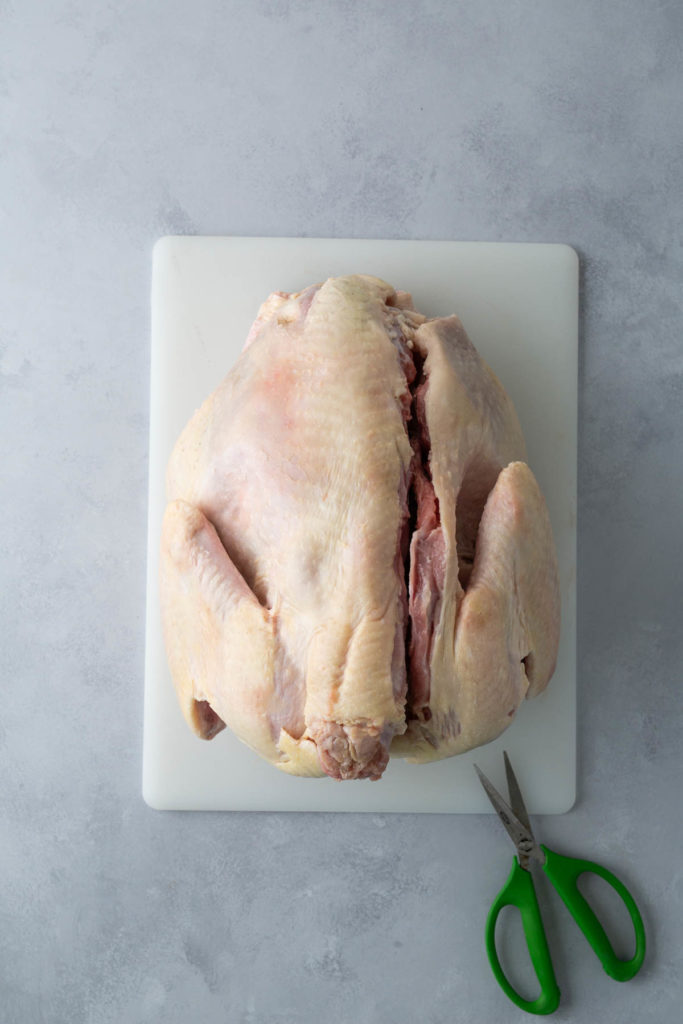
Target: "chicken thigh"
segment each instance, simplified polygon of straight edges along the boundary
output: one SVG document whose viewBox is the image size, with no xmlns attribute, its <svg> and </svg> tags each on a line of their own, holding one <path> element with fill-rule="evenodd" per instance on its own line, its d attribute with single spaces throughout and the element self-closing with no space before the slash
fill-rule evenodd
<svg viewBox="0 0 683 1024">
<path fill-rule="evenodd" d="M 527 465 L 520 426 L 509 398 L 469 341 L 457 317 L 430 320 L 413 310 L 410 296 L 375 278 L 358 275 L 332 279 L 296 294 L 274 293 L 262 306 L 238 362 L 183 430 L 169 462 L 160 567 L 163 626 L 170 668 L 184 715 L 198 736 L 210 739 L 227 724 L 246 744 L 287 773 L 379 779 L 391 754 L 421 762 L 450 756 L 494 738 L 510 723 L 522 699 L 542 691 L 554 670 L 559 632 L 557 566 L 545 502 Z"/>
</svg>

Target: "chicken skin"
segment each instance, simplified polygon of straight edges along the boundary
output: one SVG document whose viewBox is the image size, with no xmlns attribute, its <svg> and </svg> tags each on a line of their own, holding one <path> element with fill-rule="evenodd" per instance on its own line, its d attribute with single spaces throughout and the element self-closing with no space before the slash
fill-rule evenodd
<svg viewBox="0 0 683 1024">
<path fill-rule="evenodd" d="M 175 446 L 167 471 L 167 505 L 162 530 L 160 578 L 164 635 L 170 668 L 184 716 L 197 735 L 210 739 L 226 725 L 259 754 L 288 774 L 380 779 L 391 754 L 421 763 L 451 756 L 495 738 L 510 724 L 523 698 L 541 692 L 554 672 L 559 636 L 559 594 L 556 557 L 546 505 L 527 462 L 522 432 L 510 398 L 471 344 L 457 316 L 430 320 L 413 310 L 411 297 L 377 278 L 356 275 L 331 279 L 296 294 L 274 293 L 261 308 L 237 363 L 189 422 Z"/>
</svg>

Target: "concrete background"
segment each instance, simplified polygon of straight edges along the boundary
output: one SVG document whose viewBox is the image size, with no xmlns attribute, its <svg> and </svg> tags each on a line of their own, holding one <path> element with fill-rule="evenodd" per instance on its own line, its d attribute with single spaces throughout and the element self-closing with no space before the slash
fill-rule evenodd
<svg viewBox="0 0 683 1024">
<path fill-rule="evenodd" d="M 492 817 L 166 814 L 149 811 L 140 797 L 148 408 L 150 255 L 154 239 L 167 233 L 397 237 L 568 242 L 582 254 L 582 300 L 579 483 L 579 801 L 570 815 L 535 822 L 548 845 L 604 861 L 629 884 L 643 909 L 649 940 L 647 965 L 627 987 L 610 982 L 558 902 L 541 893 L 563 998 L 559 1021 L 679 1021 L 682 990 L 683 896 L 681 777 L 683 322 L 681 278 L 683 7 L 669 2 L 408 2 L 296 0 L 1 3 L 0 7 L 0 202 L 2 207 L 1 352 L 3 700 L 0 727 L 0 1019 L 4 1024 L 136 1022 L 265 1024 L 522 1021 L 492 981 L 481 943 L 486 910 L 508 870 L 511 848 Z"/>
</svg>

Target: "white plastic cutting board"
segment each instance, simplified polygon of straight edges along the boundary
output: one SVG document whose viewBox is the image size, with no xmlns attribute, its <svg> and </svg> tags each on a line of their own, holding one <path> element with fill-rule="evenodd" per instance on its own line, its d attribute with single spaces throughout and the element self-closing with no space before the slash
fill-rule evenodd
<svg viewBox="0 0 683 1024">
<path fill-rule="evenodd" d="M 491 809 L 472 768 L 473 760 L 501 787 L 504 779 L 501 750 L 508 750 L 532 813 L 564 813 L 575 800 L 576 667 L 575 644 L 578 268 L 576 253 L 565 245 L 320 239 L 306 238 L 165 237 L 156 244 L 153 261 L 148 583 L 143 776 L 143 798 L 155 809 L 417 812 L 485 812 Z M 225 729 L 211 743 L 195 738 L 182 717 L 165 660 L 157 588 L 159 534 L 164 505 L 164 473 L 171 448 L 187 420 L 233 365 L 261 302 L 274 290 L 294 291 L 331 276 L 360 272 L 378 276 L 413 294 L 417 309 L 429 315 L 459 314 L 475 346 L 496 372 L 515 403 L 527 441 L 529 460 L 548 502 L 559 556 L 563 617 L 560 655 L 556 673 L 545 695 L 525 703 L 513 724 L 497 741 L 464 755 L 422 767 L 393 759 L 381 781 L 338 782 L 287 776 L 263 761 Z"/>
</svg>

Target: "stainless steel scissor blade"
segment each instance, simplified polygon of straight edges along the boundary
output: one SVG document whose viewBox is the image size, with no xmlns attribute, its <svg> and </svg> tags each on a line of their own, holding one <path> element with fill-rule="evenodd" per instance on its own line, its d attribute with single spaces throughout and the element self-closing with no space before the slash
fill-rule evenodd
<svg viewBox="0 0 683 1024">
<path fill-rule="evenodd" d="M 506 773 L 508 777 L 508 786 L 511 790 L 510 795 L 511 803 L 516 804 L 515 810 L 508 804 L 475 763 L 474 767 L 490 801 L 516 848 L 519 862 L 522 868 L 529 871 L 529 863 L 532 858 L 542 865 L 545 861 L 545 855 L 537 843 L 530 826 L 527 813 L 518 784 L 506 754 Z M 510 788 L 510 778 L 512 778 L 512 785 Z M 517 812 L 521 809 L 521 817 Z"/>
<path fill-rule="evenodd" d="M 521 791 L 506 751 L 503 752 L 510 806 L 518 820 L 523 824 L 531 835 L 533 835 L 528 815 Z"/>
</svg>

